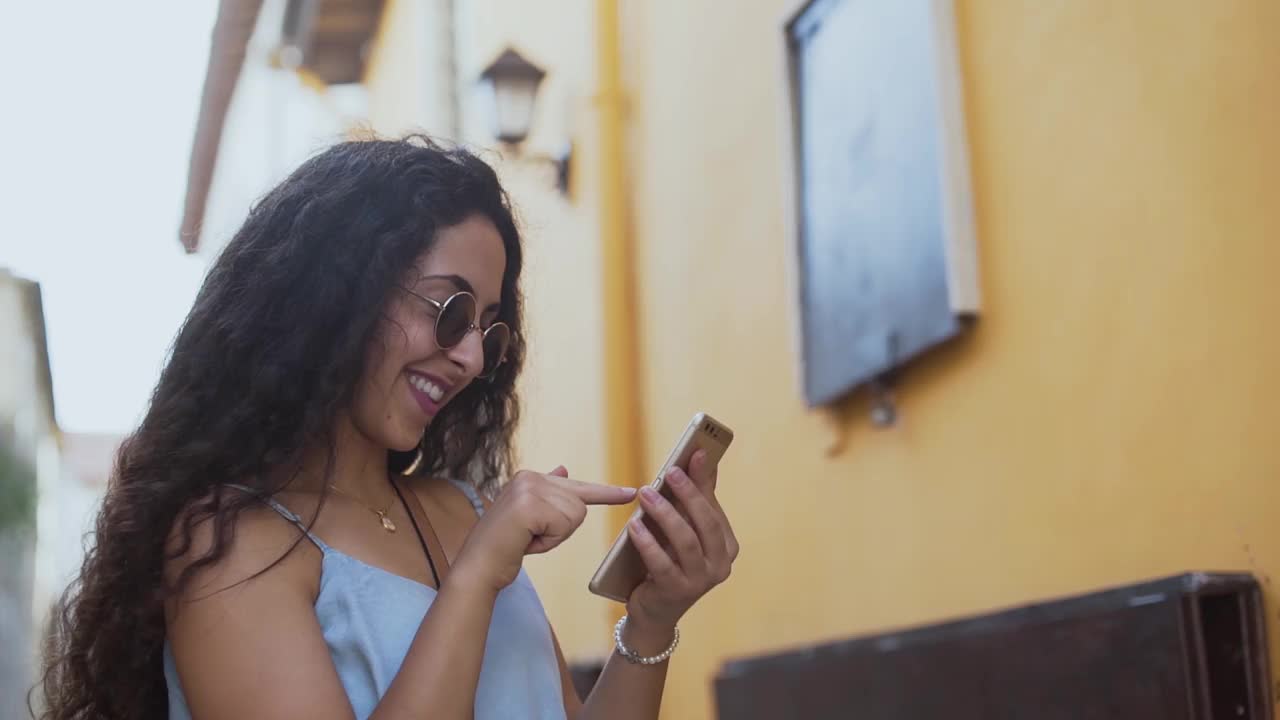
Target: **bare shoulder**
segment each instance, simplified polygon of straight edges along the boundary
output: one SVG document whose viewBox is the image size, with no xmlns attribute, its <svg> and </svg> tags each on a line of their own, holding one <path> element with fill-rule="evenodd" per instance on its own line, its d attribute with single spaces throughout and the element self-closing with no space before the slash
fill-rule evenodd
<svg viewBox="0 0 1280 720">
<path fill-rule="evenodd" d="M 168 543 L 166 573 L 171 582 L 187 568 L 196 568 L 179 594 L 166 603 L 166 635 L 184 695 L 193 716 L 218 720 L 232 718 L 332 717 L 348 704 L 328 650 L 315 609 L 322 555 L 297 526 L 267 506 L 253 505 L 241 511 L 224 533 L 220 558 L 204 565 L 199 561 L 218 545 L 214 522 L 200 516 L 198 500 L 176 518 Z"/>
<path fill-rule="evenodd" d="M 225 589 L 251 583 L 270 586 L 276 591 L 288 587 L 305 590 L 313 586 L 318 590 L 319 551 L 293 523 L 265 505 L 253 505 L 241 511 L 226 529 L 221 556 L 211 563 L 204 559 L 216 545 L 217 526 L 213 519 L 200 512 L 202 499 L 191 502 L 175 519 L 166 542 L 165 580 L 172 586 L 188 568 L 192 568 L 189 581 L 175 600 L 185 604 Z"/>
</svg>

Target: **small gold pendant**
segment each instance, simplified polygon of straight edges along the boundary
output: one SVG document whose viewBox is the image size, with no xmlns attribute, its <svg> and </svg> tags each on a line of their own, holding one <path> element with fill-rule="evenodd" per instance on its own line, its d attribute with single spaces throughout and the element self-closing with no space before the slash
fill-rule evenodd
<svg viewBox="0 0 1280 720">
<path fill-rule="evenodd" d="M 392 533 L 396 532 L 397 528 L 393 521 L 384 513 L 380 512 L 378 514 L 381 520 L 381 523 L 383 527 L 387 532 Z"/>
</svg>

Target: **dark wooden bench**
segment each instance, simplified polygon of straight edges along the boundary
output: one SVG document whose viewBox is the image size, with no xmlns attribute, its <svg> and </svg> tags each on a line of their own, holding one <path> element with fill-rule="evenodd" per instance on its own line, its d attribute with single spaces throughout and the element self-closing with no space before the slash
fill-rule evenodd
<svg viewBox="0 0 1280 720">
<path fill-rule="evenodd" d="M 719 720 L 773 720 L 819 718 L 981 720 L 1015 719 L 1054 720 L 1265 720 L 1273 717 L 1263 604 L 1258 582 L 1248 574 L 1188 574 L 1009 610 L 958 621 L 726 662 L 714 683 Z"/>
</svg>

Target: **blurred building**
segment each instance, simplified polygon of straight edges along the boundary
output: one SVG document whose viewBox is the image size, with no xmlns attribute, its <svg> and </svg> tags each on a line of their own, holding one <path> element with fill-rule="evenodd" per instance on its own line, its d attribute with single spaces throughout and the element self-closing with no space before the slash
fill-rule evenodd
<svg viewBox="0 0 1280 720">
<path fill-rule="evenodd" d="M 20 278 L 0 267 L 0 719 L 25 717 L 27 692 L 34 680 L 37 642 L 35 593 L 37 544 L 37 490 L 56 469 L 59 434 L 55 418 L 40 287 L 34 282 Z"/>
<path fill-rule="evenodd" d="M 35 682 L 39 654 L 52 605 L 73 578 L 83 559 L 86 537 L 109 475 L 120 437 L 62 432 L 56 422 L 40 288 L 37 283 L 19 278 L 0 268 L 0 517 L 0 719 L 27 718 L 27 694 Z"/>
<path fill-rule="evenodd" d="M 34 601 L 36 626 L 42 629 L 47 626 L 49 612 L 67 586 L 81 569 L 85 552 L 92 540 L 93 524 L 114 465 L 116 453 L 123 438 L 110 434 L 66 432 L 62 431 L 56 472 L 48 473 L 40 489 L 38 508 L 38 539 Z"/>
<path fill-rule="evenodd" d="M 1279 285 L 1280 77 L 1280 5 L 1262 0 L 1228 3 L 958 3 L 956 8 L 985 310 L 972 337 L 914 365 L 898 380 L 898 424 L 878 430 L 859 394 L 818 412 L 806 408 L 797 383 L 796 302 L 788 221 L 782 22 L 795 3 L 780 0 L 709 3 L 597 0 L 393 0 L 300 3 L 320 14 L 358 6 L 379 16 L 362 71 L 363 122 L 388 134 L 416 127 L 490 147 L 522 211 L 530 257 L 527 278 L 532 356 L 524 383 L 523 460 L 536 469 L 563 463 L 582 479 L 635 482 L 652 473 L 692 412 L 705 409 L 735 428 L 737 438 L 722 467 L 720 493 L 744 547 L 733 578 L 690 613 L 668 683 L 664 718 L 712 717 L 710 682 L 724 658 L 949 618 L 1190 569 L 1246 569 L 1266 581 L 1280 569 L 1280 414 Z M 529 562 L 567 655 L 580 660 L 605 654 L 618 609 L 585 593 L 585 583 L 623 517 L 597 513 L 564 550 Z M 477 83 L 486 66 L 510 46 L 546 71 L 528 138 L 518 145 L 499 147 Z M 347 87 L 294 79 L 288 97 L 318 105 Z M 570 192 L 561 194 L 546 161 L 572 140 Z M 263 11 L 252 37 L 287 46 L 282 20 Z M 229 124 L 218 154 L 235 153 L 240 133 Z M 267 113 L 247 137 L 288 118 Z M 244 77 L 271 71 L 262 54 Z M 200 242 L 212 249 L 228 235 L 221 229 Z M 248 203 L 228 208 L 228 224 L 243 217 Z"/>
</svg>

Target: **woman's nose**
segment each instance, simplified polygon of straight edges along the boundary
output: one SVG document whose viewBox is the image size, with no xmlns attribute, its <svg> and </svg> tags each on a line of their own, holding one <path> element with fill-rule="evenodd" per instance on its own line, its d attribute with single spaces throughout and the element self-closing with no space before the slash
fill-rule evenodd
<svg viewBox="0 0 1280 720">
<path fill-rule="evenodd" d="M 454 347 L 448 351 L 449 357 L 462 368 L 470 376 L 477 376 L 483 370 L 483 336 L 479 329 L 473 326 L 467 332 L 461 341 Z"/>
</svg>

